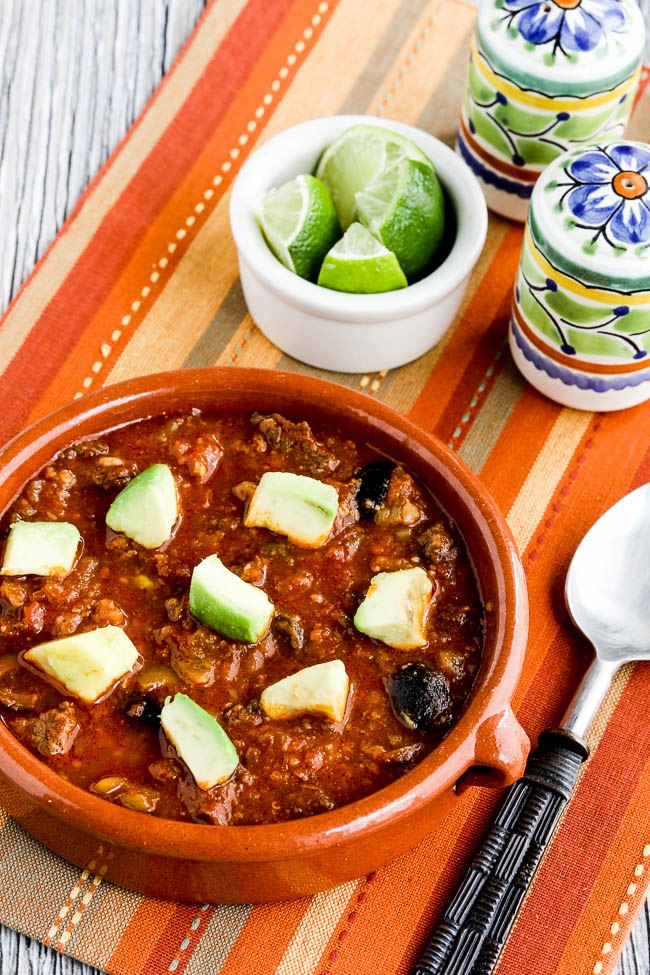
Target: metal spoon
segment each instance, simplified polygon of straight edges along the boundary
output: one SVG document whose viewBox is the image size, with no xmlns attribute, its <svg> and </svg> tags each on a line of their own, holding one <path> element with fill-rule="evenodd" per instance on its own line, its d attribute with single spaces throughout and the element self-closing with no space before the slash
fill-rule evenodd
<svg viewBox="0 0 650 975">
<path fill-rule="evenodd" d="M 530 755 L 524 776 L 510 788 L 487 836 L 416 968 L 414 975 L 488 975 L 492 972 L 546 846 L 574 787 L 581 764 L 590 754 L 585 737 L 619 667 L 631 661 L 650 660 L 650 482 L 617 501 L 588 531 L 574 554 L 566 579 L 565 596 L 571 618 L 593 645 L 596 655 L 573 699 L 559 728 L 541 733 L 538 748 Z"/>
</svg>

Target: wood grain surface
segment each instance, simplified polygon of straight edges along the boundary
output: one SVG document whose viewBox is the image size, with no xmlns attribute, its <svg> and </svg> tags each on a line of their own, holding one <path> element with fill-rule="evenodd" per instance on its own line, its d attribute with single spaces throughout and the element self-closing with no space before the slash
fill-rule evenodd
<svg viewBox="0 0 650 975">
<path fill-rule="evenodd" d="M 4 310 L 73 208 L 78 197 L 128 129 L 171 64 L 202 11 L 207 0 L 0 0 L 0 255 L 0 312 Z M 10 930 L 0 927 L 0 975 L 90 975 L 94 970 Z M 646 904 L 622 953 L 615 975 L 650 975 L 650 910 Z M 650 23 L 650 0 L 642 0 L 646 21 Z"/>
</svg>

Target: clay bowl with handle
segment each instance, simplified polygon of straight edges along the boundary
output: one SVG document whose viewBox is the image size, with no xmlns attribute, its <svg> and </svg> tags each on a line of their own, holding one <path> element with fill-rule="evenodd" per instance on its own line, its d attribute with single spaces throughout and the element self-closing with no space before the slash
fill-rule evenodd
<svg viewBox="0 0 650 975">
<path fill-rule="evenodd" d="M 184 370 L 129 380 L 81 398 L 33 425 L 0 450 L 0 511 L 6 510 L 23 486 L 63 448 L 116 427 L 174 409 L 277 411 L 295 420 L 314 420 L 370 445 L 406 467 L 444 508 L 465 540 L 478 578 L 487 618 L 483 661 L 466 710 L 441 744 L 413 769 L 380 791 L 333 811 L 285 823 L 256 826 L 214 826 L 166 820 L 116 806 L 65 781 L 32 755 L 0 721 L 0 802 L 25 829 L 59 855 L 107 880 L 157 897 L 200 902 L 265 902 L 310 894 L 372 871 L 416 845 L 426 835 L 439 829 L 458 801 L 458 792 L 470 785 L 506 786 L 522 774 L 529 743 L 512 712 L 511 703 L 525 651 L 528 625 L 528 604 L 522 567 L 506 523 L 481 483 L 444 444 L 376 400 L 333 383 L 278 371 L 231 369 Z"/>
</svg>

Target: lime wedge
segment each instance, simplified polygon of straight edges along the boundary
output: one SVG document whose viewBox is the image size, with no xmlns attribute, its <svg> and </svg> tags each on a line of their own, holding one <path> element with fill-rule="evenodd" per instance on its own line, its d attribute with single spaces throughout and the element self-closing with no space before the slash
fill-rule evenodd
<svg viewBox="0 0 650 975">
<path fill-rule="evenodd" d="M 312 175 L 304 174 L 263 195 L 258 205 L 258 219 L 265 238 L 272 252 L 285 266 L 303 278 L 315 281 L 324 256 L 341 235 L 341 229 L 332 198 L 326 186 Z"/>
<path fill-rule="evenodd" d="M 357 125 L 348 129 L 322 153 L 314 174 L 330 189 L 342 226 L 345 230 L 357 218 L 355 195 L 385 170 L 394 166 L 404 159 L 416 160 L 433 169 L 431 161 L 413 142 L 387 129 L 370 125 Z"/>
<path fill-rule="evenodd" d="M 389 250 L 359 223 L 352 223 L 343 237 L 329 252 L 323 262 L 318 279 L 318 284 L 327 288 L 340 291 L 358 293 L 379 293 L 407 287 L 407 280 L 394 253 Z"/>
<path fill-rule="evenodd" d="M 400 265 L 409 280 L 430 267 L 443 238 L 445 226 L 445 203 L 440 184 L 433 168 L 418 161 L 404 159 L 384 170 L 356 194 L 357 218 L 396 255 Z"/>
</svg>

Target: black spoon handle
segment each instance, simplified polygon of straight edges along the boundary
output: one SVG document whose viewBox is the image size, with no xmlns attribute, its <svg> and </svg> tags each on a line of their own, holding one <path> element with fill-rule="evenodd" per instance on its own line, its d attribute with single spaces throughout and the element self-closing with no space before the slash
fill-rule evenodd
<svg viewBox="0 0 650 975">
<path fill-rule="evenodd" d="M 561 730 L 542 732 L 537 749 L 529 757 L 524 776 L 510 787 L 491 828 L 415 969 L 414 975 L 490 975 L 545 848 L 574 787 L 581 764 L 588 755 L 588 748 L 582 739 Z"/>
</svg>

